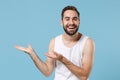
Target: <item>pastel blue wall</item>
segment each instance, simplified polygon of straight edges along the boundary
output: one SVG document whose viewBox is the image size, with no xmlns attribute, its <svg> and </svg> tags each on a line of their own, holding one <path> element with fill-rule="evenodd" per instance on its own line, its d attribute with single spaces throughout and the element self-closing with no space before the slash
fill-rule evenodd
<svg viewBox="0 0 120 80">
<path fill-rule="evenodd" d="M 31 59 L 28 55 L 15 49 L 14 46 L 15 44 L 24 46 L 26 47 L 28 43 L 32 44 L 33 47 L 39 56 L 44 62 L 46 58 L 44 55 L 44 52 L 47 52 L 50 39 L 64 32 L 63 31 L 63 30 L 60 23 L 61 15 L 61 11 L 65 6 L 69 5 L 73 5 L 77 7 L 81 14 L 81 23 L 79 31 L 80 32 L 89 36 L 93 39 L 94 39 L 96 46 L 96 50 L 95 54 L 94 65 L 90 76 L 90 80 L 119 80 L 120 78 L 119 74 L 120 74 L 119 67 L 120 69 L 120 46 L 119 48 L 120 42 L 120 35 L 119 37 L 120 31 L 120 1 L 118 0 L 68 0 L 48 0 L 0 0 L 0 80 L 53 80 L 54 76 L 54 72 L 50 77 L 47 78 L 36 68 Z"/>
</svg>

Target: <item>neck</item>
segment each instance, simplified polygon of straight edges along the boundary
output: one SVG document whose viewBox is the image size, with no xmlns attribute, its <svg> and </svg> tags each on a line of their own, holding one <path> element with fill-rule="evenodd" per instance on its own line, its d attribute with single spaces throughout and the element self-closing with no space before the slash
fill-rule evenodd
<svg viewBox="0 0 120 80">
<path fill-rule="evenodd" d="M 63 39 L 67 41 L 73 41 L 71 42 L 78 41 L 79 40 L 82 35 L 82 34 L 77 32 L 77 33 L 71 36 L 65 33 L 63 35 Z"/>
</svg>

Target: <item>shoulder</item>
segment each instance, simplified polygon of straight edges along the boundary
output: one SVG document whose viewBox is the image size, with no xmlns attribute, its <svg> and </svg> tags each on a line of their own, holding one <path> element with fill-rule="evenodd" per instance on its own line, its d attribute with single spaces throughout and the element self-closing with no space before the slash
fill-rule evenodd
<svg viewBox="0 0 120 80">
<path fill-rule="evenodd" d="M 54 49 L 55 41 L 58 41 L 60 38 L 62 34 L 60 35 L 59 35 L 51 39 L 49 45 L 49 49 L 51 50 L 52 49 L 53 50 Z"/>
<path fill-rule="evenodd" d="M 49 52 L 53 52 L 54 50 L 55 42 L 57 37 L 60 37 L 58 36 L 57 36 L 53 38 L 52 38 L 49 43 Z"/>
<path fill-rule="evenodd" d="M 94 53 L 95 47 L 95 45 L 94 40 L 88 37 L 85 43 L 84 50 L 84 52 L 88 52 L 86 53 L 90 52 Z"/>
<path fill-rule="evenodd" d="M 53 45 L 55 42 L 55 38 L 52 38 L 50 41 L 50 45 Z"/>
<path fill-rule="evenodd" d="M 79 34 L 82 34 L 82 38 L 85 42 L 85 45 L 94 45 L 94 40 L 88 36 L 81 33 Z"/>
<path fill-rule="evenodd" d="M 82 33 L 82 37 L 81 37 L 85 44 L 85 46 L 88 45 L 94 45 L 95 44 L 93 39 L 88 36 L 87 36 L 83 34 Z"/>
<path fill-rule="evenodd" d="M 50 40 L 49 47 L 49 52 L 53 51 L 54 49 L 55 38 L 54 38 Z"/>
<path fill-rule="evenodd" d="M 55 38 L 53 38 L 50 40 L 50 44 L 54 44 L 55 42 Z"/>
<path fill-rule="evenodd" d="M 58 39 L 56 40 L 60 39 L 61 35 L 59 35 L 55 37 L 50 40 L 50 44 L 54 44 L 56 39 Z"/>
<path fill-rule="evenodd" d="M 86 41 L 86 44 L 93 45 L 95 44 L 93 39 L 92 39 L 88 37 Z"/>
<path fill-rule="evenodd" d="M 93 39 L 88 37 L 86 41 L 85 46 L 88 48 L 95 48 L 95 43 Z"/>
<path fill-rule="evenodd" d="M 50 48 L 54 49 L 55 42 L 56 38 L 60 37 L 58 36 L 55 37 L 50 40 L 49 47 Z"/>
</svg>

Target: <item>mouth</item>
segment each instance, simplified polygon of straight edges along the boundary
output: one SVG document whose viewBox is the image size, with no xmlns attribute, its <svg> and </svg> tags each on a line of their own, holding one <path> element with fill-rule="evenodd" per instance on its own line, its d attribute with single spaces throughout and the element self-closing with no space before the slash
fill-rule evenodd
<svg viewBox="0 0 120 80">
<path fill-rule="evenodd" d="M 67 25 L 64 27 L 64 31 L 69 35 L 74 35 L 78 30 L 78 29 L 77 25 Z"/>
<path fill-rule="evenodd" d="M 72 30 L 77 28 L 74 26 L 68 26 L 68 29 Z"/>
</svg>

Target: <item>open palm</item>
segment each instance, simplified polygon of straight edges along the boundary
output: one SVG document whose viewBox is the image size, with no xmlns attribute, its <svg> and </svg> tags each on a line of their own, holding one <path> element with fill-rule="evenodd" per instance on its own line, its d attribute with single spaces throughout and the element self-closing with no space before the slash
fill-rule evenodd
<svg viewBox="0 0 120 80">
<path fill-rule="evenodd" d="M 34 51 L 31 45 L 29 43 L 27 48 L 20 46 L 15 45 L 14 47 L 19 50 L 25 52 L 29 54 L 33 53 Z"/>
<path fill-rule="evenodd" d="M 56 60 L 58 60 L 59 59 L 61 55 L 55 52 L 51 53 L 53 54 L 46 53 L 45 55 L 50 58 L 52 58 Z"/>
</svg>

